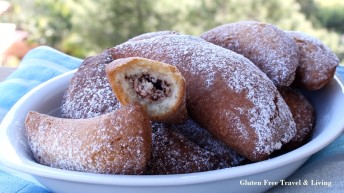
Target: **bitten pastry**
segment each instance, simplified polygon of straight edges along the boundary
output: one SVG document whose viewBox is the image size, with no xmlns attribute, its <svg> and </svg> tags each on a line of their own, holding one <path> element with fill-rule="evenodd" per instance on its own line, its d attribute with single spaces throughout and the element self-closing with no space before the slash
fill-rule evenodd
<svg viewBox="0 0 344 193">
<path fill-rule="evenodd" d="M 152 121 L 157 121 L 169 123 L 181 123 L 187 120 L 187 113 L 185 101 L 185 80 L 176 67 L 168 64 L 140 57 L 128 57 L 130 58 L 117 59 L 107 65 L 105 70 L 107 75 L 107 78 L 117 98 L 123 106 L 133 102 L 139 102 L 144 107 Z"/>
<path fill-rule="evenodd" d="M 292 31 L 286 31 L 289 36 L 293 38 L 298 47 L 300 54 L 300 58 L 299 65 L 296 71 L 296 77 L 293 86 L 294 86 L 310 90 L 316 90 L 321 88 L 332 80 L 335 73 L 336 68 L 339 64 L 339 60 L 337 56 L 325 45 L 321 41 L 314 37 L 309 35 L 302 32 Z"/>
<path fill-rule="evenodd" d="M 290 86 L 295 78 L 295 72 L 298 65 L 299 59 L 298 49 L 292 38 L 291 38 L 282 30 L 273 25 L 254 21 L 242 21 L 238 22 L 222 25 L 208 31 L 202 34 L 201 37 L 207 41 L 236 52 L 243 55 L 250 60 L 256 65 L 278 86 Z"/>
<path fill-rule="evenodd" d="M 151 126 L 148 117 L 140 105 L 136 104 L 126 106 L 114 112 L 93 118 L 87 119 L 66 119 L 53 117 L 35 112 L 29 112 L 26 119 L 26 129 L 28 142 L 34 157 L 39 163 L 53 167 L 63 169 L 87 172 L 113 174 L 142 174 L 150 157 L 151 147 Z"/>
<path fill-rule="evenodd" d="M 106 78 L 105 69 L 105 65 L 113 61 L 113 59 L 109 50 L 106 50 L 101 53 L 95 56 L 89 57 L 85 59 L 77 71 L 72 78 L 65 92 L 61 108 L 62 117 L 67 118 L 79 119 L 90 118 L 105 114 L 113 111 L 120 108 L 120 104 L 113 93 L 109 84 Z"/>
<path fill-rule="evenodd" d="M 285 101 L 289 107 L 293 116 L 294 120 L 296 124 L 297 131 L 295 137 L 289 142 L 283 146 L 283 150 L 292 150 L 297 148 L 304 144 L 308 140 L 312 133 L 314 125 L 315 120 L 315 116 L 313 107 L 305 96 L 299 92 L 289 87 L 283 87 L 278 89 L 282 96 Z"/>
<path fill-rule="evenodd" d="M 115 47 L 111 50 L 113 58 L 142 57 L 170 64 L 176 66 L 186 80 L 186 104 L 190 117 L 210 132 L 213 136 L 232 148 L 240 154 L 252 161 L 257 161 L 265 159 L 274 151 L 281 148 L 282 144 L 287 143 L 296 133 L 295 123 L 293 120 L 291 112 L 274 85 L 263 72 L 262 72 L 250 61 L 246 58 L 229 50 L 205 41 L 199 37 L 184 35 L 163 35 L 137 41 L 129 41 Z"/>
</svg>

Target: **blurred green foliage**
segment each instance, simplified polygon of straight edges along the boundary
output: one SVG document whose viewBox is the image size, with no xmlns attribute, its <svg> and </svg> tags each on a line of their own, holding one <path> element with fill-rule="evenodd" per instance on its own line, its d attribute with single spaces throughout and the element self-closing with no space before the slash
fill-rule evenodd
<svg viewBox="0 0 344 193">
<path fill-rule="evenodd" d="M 321 27 L 333 30 L 339 33 L 344 34 L 344 1 L 332 0 L 327 0 L 325 4 L 324 1 L 316 0 L 299 0 L 297 1 L 301 6 L 301 11 L 305 14 L 306 18 L 313 22 L 317 27 Z"/>
<path fill-rule="evenodd" d="M 106 48 L 121 43 L 134 36 L 147 32 L 163 30 L 174 30 L 185 34 L 198 35 L 205 31 L 222 24 L 243 20 L 256 20 L 273 24 L 285 30 L 296 30 L 303 31 L 320 39 L 338 55 L 343 62 L 344 56 L 344 45 L 342 35 L 344 31 L 344 15 L 343 8 L 334 4 L 330 6 L 324 6 L 316 0 L 239 0 L 160 0 L 156 1 L 146 0 L 58 0 L 34 0 L 28 1 L 12 0 L 14 7 L 11 15 L 0 19 L 17 23 L 19 27 L 30 32 L 30 40 L 57 48 L 66 53 L 79 57 L 85 57 L 99 52 Z"/>
</svg>

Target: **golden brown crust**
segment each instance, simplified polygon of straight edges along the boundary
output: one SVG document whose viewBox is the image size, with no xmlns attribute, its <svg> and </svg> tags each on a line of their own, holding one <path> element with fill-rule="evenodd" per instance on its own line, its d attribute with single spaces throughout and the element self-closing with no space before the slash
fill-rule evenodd
<svg viewBox="0 0 344 193">
<path fill-rule="evenodd" d="M 53 117 L 35 112 L 28 113 L 26 120 L 26 131 L 29 145 L 34 157 L 39 163 L 53 167 L 64 169 L 87 172 L 115 174 L 141 174 L 145 169 L 147 163 L 150 157 L 151 145 L 151 127 L 147 116 L 140 105 L 129 105 L 116 111 L 98 117 L 87 119 L 66 119 Z"/>
<path fill-rule="evenodd" d="M 273 25 L 254 21 L 242 21 L 238 22 L 222 25 L 203 33 L 201 36 L 205 40 L 243 55 L 250 60 L 256 65 L 278 86 L 287 86 L 291 85 L 295 77 L 295 72 L 298 65 L 299 56 L 297 47 L 292 39 L 282 30 Z"/>
<path fill-rule="evenodd" d="M 181 123 L 187 120 L 188 117 L 185 102 L 186 98 L 185 89 L 185 80 L 176 67 L 168 64 L 140 57 L 129 57 L 115 60 L 106 66 L 106 72 L 107 78 L 117 98 L 123 106 L 135 101 L 141 104 L 145 109 L 152 121 L 157 121 L 169 123 Z"/>
<path fill-rule="evenodd" d="M 308 140 L 312 133 L 315 122 L 315 116 L 313 107 L 305 96 L 299 92 L 289 87 L 282 87 L 278 89 L 283 98 L 289 107 L 293 116 L 296 126 L 297 131 L 295 137 L 289 142 L 283 146 L 283 150 L 292 150 L 297 148 L 304 144 Z"/>
<path fill-rule="evenodd" d="M 310 90 L 317 90 L 321 88 L 332 80 L 334 76 L 336 68 L 339 64 L 339 60 L 337 56 L 325 45 L 321 41 L 316 38 L 302 32 L 292 31 L 286 31 L 289 36 L 293 38 L 299 49 L 300 57 L 299 65 L 296 71 L 296 77 L 293 86 Z"/>
<path fill-rule="evenodd" d="M 249 159 L 255 161 L 266 159 L 273 151 L 280 148 L 283 143 L 287 143 L 295 134 L 296 128 L 289 109 L 273 84 L 258 68 L 247 59 L 240 55 L 228 50 L 207 42 L 198 37 L 183 35 L 165 35 L 137 41 L 129 41 L 123 44 L 114 47 L 111 51 L 114 58 L 123 58 L 137 56 L 151 59 L 167 63 L 176 66 L 186 80 L 186 93 L 187 97 L 186 102 L 189 114 L 195 121 L 205 128 L 214 136 L 235 150 Z"/>
</svg>

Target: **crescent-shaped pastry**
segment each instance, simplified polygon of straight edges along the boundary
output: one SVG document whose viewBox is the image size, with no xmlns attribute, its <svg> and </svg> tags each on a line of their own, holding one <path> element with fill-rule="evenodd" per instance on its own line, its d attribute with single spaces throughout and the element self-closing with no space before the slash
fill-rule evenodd
<svg viewBox="0 0 344 193">
<path fill-rule="evenodd" d="M 123 106 L 135 102 L 139 102 L 144 107 L 152 121 L 156 121 L 170 123 L 182 123 L 188 118 L 185 101 L 185 80 L 176 67 L 168 64 L 140 57 L 132 57 L 128 58 L 118 59 L 107 65 L 105 69 L 109 83 L 117 98 Z"/>
<path fill-rule="evenodd" d="M 294 39 L 295 42 L 298 47 L 300 54 L 300 58 L 299 65 L 296 71 L 295 81 L 293 82 L 293 86 L 310 90 L 317 90 L 321 88 L 332 80 L 334 76 L 336 68 L 339 64 L 339 59 L 331 49 L 324 44 L 318 39 L 305 33 L 296 31 L 286 31 L 287 34 Z"/>
<path fill-rule="evenodd" d="M 291 85 L 295 77 L 295 72 L 298 65 L 299 59 L 298 49 L 292 38 L 291 38 L 282 30 L 271 24 L 253 21 L 242 21 L 223 25 L 222 25 L 203 33 L 201 36 L 205 40 L 235 52 L 241 54 L 252 61 L 256 65 L 278 86 L 287 86 Z"/>
<path fill-rule="evenodd" d="M 34 158 L 40 163 L 49 166 L 57 168 L 78 171 L 98 173 L 117 174 L 143 174 L 150 156 L 151 148 L 151 140 L 152 134 L 150 122 L 146 114 L 140 105 L 136 104 L 134 105 L 128 105 L 116 111 L 96 117 L 88 119 L 70 119 L 58 118 L 36 112 L 29 112 L 26 119 L 26 130 L 28 141 L 30 147 Z"/>
<path fill-rule="evenodd" d="M 242 155 L 253 161 L 257 161 L 265 159 L 274 151 L 281 148 L 282 144 L 286 143 L 296 134 L 296 127 L 289 109 L 271 80 L 248 59 L 227 49 L 217 46 L 198 37 L 185 35 L 164 35 L 136 41 L 129 41 L 112 48 L 112 55 L 115 59 L 131 57 L 143 57 L 162 62 L 176 66 L 186 80 L 186 103 L 188 112 L 191 118 L 197 122 L 202 127 L 206 129 L 215 137 Z"/>
</svg>

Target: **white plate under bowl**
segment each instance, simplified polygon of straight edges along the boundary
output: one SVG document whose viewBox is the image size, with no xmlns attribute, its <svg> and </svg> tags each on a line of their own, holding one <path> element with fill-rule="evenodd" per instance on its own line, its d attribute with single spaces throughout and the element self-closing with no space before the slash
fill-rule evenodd
<svg viewBox="0 0 344 193">
<path fill-rule="evenodd" d="M 186 193 L 195 192 L 199 193 L 250 192 L 263 192 L 273 186 L 263 185 L 264 181 L 277 182 L 286 178 L 301 166 L 310 156 L 323 148 L 335 139 L 342 131 L 344 127 L 344 87 L 340 80 L 336 75 L 331 83 L 324 88 L 318 91 L 305 93 L 315 108 L 316 114 L 316 118 L 315 131 L 312 140 L 303 146 L 295 150 L 280 156 L 267 160 L 247 165 L 213 171 L 187 174 L 169 175 L 110 175 L 87 173 L 63 170 L 49 167 L 36 163 L 30 153 L 24 131 L 24 120 L 27 113 L 31 110 L 58 116 L 63 94 L 75 70 L 52 79 L 35 88 L 18 101 L 15 105 L 9 112 L 0 126 L 0 162 L 5 166 L 14 170 L 30 175 L 46 187 L 56 193 L 72 193 L 76 191 L 85 193 L 98 192 L 106 193 L 110 192 L 129 193 L 176 193 Z M 261 185 L 247 185 L 254 182 L 263 184 Z"/>
</svg>

